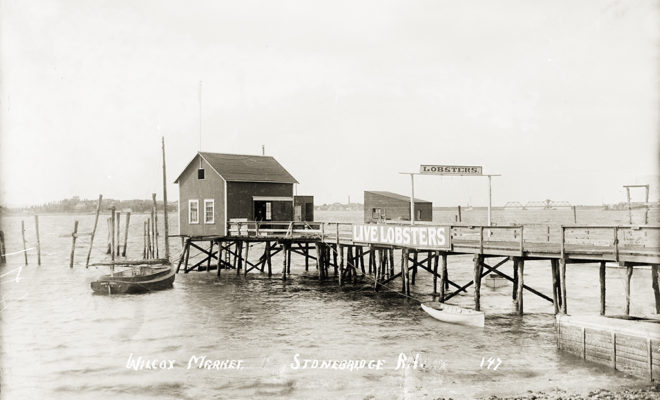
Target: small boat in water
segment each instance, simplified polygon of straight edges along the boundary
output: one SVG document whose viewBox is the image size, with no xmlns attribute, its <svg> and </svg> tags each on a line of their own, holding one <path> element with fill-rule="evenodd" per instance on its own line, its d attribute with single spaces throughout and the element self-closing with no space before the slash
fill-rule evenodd
<svg viewBox="0 0 660 400">
<path fill-rule="evenodd" d="M 168 289 L 172 287 L 175 277 L 175 270 L 170 266 L 137 266 L 126 270 L 102 276 L 98 280 L 91 282 L 91 287 L 94 292 L 100 294 L 132 294 L 143 293 L 158 290 Z"/>
<path fill-rule="evenodd" d="M 496 275 L 490 274 L 492 275 L 488 275 L 484 281 L 484 284 L 488 287 L 492 289 L 498 289 L 507 285 L 507 280 L 499 275 L 494 274 Z"/>
<path fill-rule="evenodd" d="M 422 309 L 434 318 L 441 321 L 445 322 L 478 327 L 484 327 L 485 321 L 485 314 L 482 312 L 462 308 L 457 306 L 440 303 L 439 302 L 440 308 L 434 308 L 421 304 Z"/>
</svg>

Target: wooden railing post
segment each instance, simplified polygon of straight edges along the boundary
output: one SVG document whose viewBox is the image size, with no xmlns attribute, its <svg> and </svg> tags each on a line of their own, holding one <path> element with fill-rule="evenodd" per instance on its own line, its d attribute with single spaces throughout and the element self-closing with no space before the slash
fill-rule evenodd
<svg viewBox="0 0 660 400">
<path fill-rule="evenodd" d="M 614 239 L 613 237 L 614 253 L 616 262 L 620 261 L 619 260 L 619 249 L 618 230 L 618 226 L 615 226 L 614 229 Z"/>
<path fill-rule="evenodd" d="M 524 226 L 521 225 L 520 228 L 520 256 L 523 257 L 524 251 Z"/>
<path fill-rule="evenodd" d="M 480 254 L 483 254 L 484 250 L 484 242 L 483 244 L 484 238 L 484 227 L 482 226 L 480 226 Z"/>
<path fill-rule="evenodd" d="M 561 260 L 565 258 L 565 228 L 562 224 L 562 226 L 560 226 L 561 230 L 561 248 L 560 252 L 561 256 Z"/>
</svg>

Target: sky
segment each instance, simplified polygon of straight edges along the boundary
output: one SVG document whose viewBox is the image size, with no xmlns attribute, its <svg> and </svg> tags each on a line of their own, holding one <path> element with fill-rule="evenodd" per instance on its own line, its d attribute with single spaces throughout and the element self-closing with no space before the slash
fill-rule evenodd
<svg viewBox="0 0 660 400">
<path fill-rule="evenodd" d="M 410 177 L 399 172 L 418 172 L 420 164 L 477 165 L 493 175 L 493 204 L 549 200 L 583 204 L 625 202 L 624 184 L 651 184 L 651 200 L 658 200 L 660 104 L 660 3 L 656 0 L 574 1 L 508 0 L 291 1 L 33 0 L 0 0 L 0 203 L 11 206 L 37 204 L 69 197 L 134 199 L 162 193 L 160 137 L 166 138 L 169 199 L 179 197 L 175 179 L 198 151 L 261 155 L 262 144 L 299 182 L 296 193 L 314 195 L 316 204 L 363 200 L 363 190 L 384 190 L 410 194 Z M 486 177 L 416 176 L 415 195 L 439 206 L 486 205 L 489 197 Z M 643 191 L 633 190 L 633 200 L 643 201 Z"/>
</svg>

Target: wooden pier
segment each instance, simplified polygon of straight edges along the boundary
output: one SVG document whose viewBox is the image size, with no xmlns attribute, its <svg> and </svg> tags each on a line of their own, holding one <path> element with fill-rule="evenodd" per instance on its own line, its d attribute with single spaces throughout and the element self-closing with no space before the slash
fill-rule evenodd
<svg viewBox="0 0 660 400">
<path fill-rule="evenodd" d="M 360 224 L 305 222 L 229 222 L 226 228 L 227 236 L 184 236 L 184 249 L 176 271 L 210 271 L 235 270 L 237 274 L 255 271 L 274 275 L 272 257 L 280 252 L 284 254 L 280 272 L 281 279 L 286 280 L 291 273 L 291 256 L 304 256 L 305 271 L 313 261 L 321 280 L 336 278 L 338 285 L 357 282 L 358 277 L 370 277 L 376 290 L 399 279 L 402 294 L 411 295 L 410 286 L 415 284 L 416 274 L 423 270 L 433 275 L 433 291 L 442 303 L 474 286 L 474 309 L 480 310 L 480 291 L 482 279 L 490 274 L 498 275 L 512 283 L 512 298 L 519 314 L 523 314 L 525 290 L 553 304 L 555 313 L 567 314 L 566 270 L 568 265 L 578 263 L 600 263 L 601 314 L 605 315 L 605 263 L 610 262 L 626 268 L 626 315 L 630 311 L 630 280 L 635 267 L 652 266 L 656 312 L 660 313 L 660 292 L 657 281 L 657 273 L 660 262 L 660 226 L 605 225 L 561 226 L 533 225 L 495 226 L 443 225 L 449 233 L 449 243 L 441 250 L 422 245 L 387 245 L 355 241 L 354 230 Z M 552 293 L 544 294 L 524 283 L 525 262 L 530 260 L 547 260 L 551 265 Z M 461 283 L 450 280 L 450 256 L 473 255 L 473 280 Z M 191 249 L 203 254 L 202 260 L 189 265 Z M 513 277 L 501 272 L 500 267 L 509 262 L 513 264 Z M 375 224 L 379 227 L 411 227 L 410 224 Z M 416 223 L 414 227 L 430 226 L 435 224 Z"/>
</svg>

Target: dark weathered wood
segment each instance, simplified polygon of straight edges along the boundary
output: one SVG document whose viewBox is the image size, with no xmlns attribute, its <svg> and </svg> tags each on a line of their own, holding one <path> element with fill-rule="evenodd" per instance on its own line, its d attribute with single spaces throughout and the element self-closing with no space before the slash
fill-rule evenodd
<svg viewBox="0 0 660 400">
<path fill-rule="evenodd" d="M 185 256 L 184 273 L 188 273 L 189 272 L 188 267 L 190 252 L 190 248 L 192 244 L 192 240 L 188 239 L 186 249 L 187 247 L 187 251 L 185 252 Z"/>
<path fill-rule="evenodd" d="M 23 251 L 25 263 L 25 265 L 28 265 L 27 248 L 25 236 L 25 225 L 23 220 L 21 220 L 21 232 L 23 247 Z"/>
<path fill-rule="evenodd" d="M 659 280 L 658 282 L 659 277 L 658 270 L 660 267 L 660 265 L 656 264 L 652 266 L 651 272 L 652 274 L 652 286 L 654 294 L 655 304 L 655 309 L 657 314 L 660 314 L 660 295 Z"/>
<path fill-rule="evenodd" d="M 379 248 L 377 251 L 376 249 L 376 253 L 374 256 L 374 280 L 375 290 L 378 291 L 379 272 L 380 270 L 379 266 L 381 262 L 382 254 Z M 370 245 L 370 248 L 372 251 L 373 254 L 374 247 Z"/>
<path fill-rule="evenodd" d="M 601 261 L 599 268 L 599 272 L 600 294 L 600 315 L 605 315 L 606 309 L 606 265 L 605 261 Z"/>
<path fill-rule="evenodd" d="M 249 272 L 248 265 L 250 264 L 249 261 L 249 256 L 250 242 L 246 242 L 245 245 L 245 261 L 244 276 L 247 276 L 248 270 Z"/>
<path fill-rule="evenodd" d="M 38 215 L 35 214 L 35 230 L 36 236 L 37 248 L 38 264 L 40 267 L 41 263 L 41 250 L 40 245 L 39 224 L 39 219 Z M 93 237 L 94 233 L 92 233 L 92 239 L 93 241 Z"/>
<path fill-rule="evenodd" d="M 415 283 L 417 272 L 418 266 L 417 268 L 418 262 L 418 251 L 415 250 L 413 256 L 413 261 L 412 276 L 411 283 L 414 287 Z"/>
<path fill-rule="evenodd" d="M 630 265 L 626 265 L 625 291 L 625 315 L 630 315 L 630 302 L 631 296 L 630 298 L 631 292 L 630 294 L 631 286 L 631 280 L 633 272 L 633 267 Z"/>
<path fill-rule="evenodd" d="M 125 232 L 124 239 L 124 243 L 122 251 L 122 256 L 126 257 L 127 249 L 128 237 L 130 220 L 131 212 L 127 212 L 126 217 Z"/>
<path fill-rule="evenodd" d="M 207 263 L 206 270 L 209 274 L 211 265 L 212 257 L 207 257 L 206 259 L 207 261 Z M 210 247 L 209 251 L 212 255 L 213 254 L 214 242 L 215 241 L 210 241 Z"/>
<path fill-rule="evenodd" d="M 143 221 L 143 259 L 147 259 L 148 254 L 147 253 L 147 220 Z M 184 248 L 183 237 L 182 238 L 182 248 Z"/>
<path fill-rule="evenodd" d="M 7 254 L 5 243 L 4 232 L 0 230 L 0 263 L 2 264 L 6 264 L 6 252 Z"/>
<path fill-rule="evenodd" d="M 559 261 L 560 276 L 561 296 L 561 304 L 562 314 L 567 314 L 567 301 L 566 278 L 566 261 L 564 258 L 560 258 Z"/>
<path fill-rule="evenodd" d="M 479 255 L 475 255 L 473 259 L 474 265 L 474 276 L 473 280 L 474 284 L 474 308 L 477 312 L 481 310 L 480 305 L 480 295 L 481 281 L 481 277 L 483 270 L 483 256 Z"/>
<path fill-rule="evenodd" d="M 290 276 L 291 270 L 291 246 L 290 244 L 287 248 L 287 274 L 289 274 Z"/>
<path fill-rule="evenodd" d="M 559 312 L 559 304 L 558 297 L 559 299 L 559 294 L 557 290 L 558 286 L 558 261 L 554 259 L 550 260 L 551 265 L 552 285 L 553 301 L 554 313 L 556 316 Z"/>
<path fill-rule="evenodd" d="M 447 264 L 447 254 L 442 252 L 441 257 L 441 272 L 440 289 L 439 302 L 444 302 L 446 290 L 448 289 Z"/>
<path fill-rule="evenodd" d="M 523 290 L 524 292 L 524 258 L 518 258 L 515 263 L 517 267 L 518 271 L 517 294 L 517 311 L 519 315 L 523 315 L 524 305 Z"/>
<path fill-rule="evenodd" d="M 117 211 L 116 214 L 116 221 L 115 219 L 116 225 L 116 231 L 115 229 L 116 238 L 115 245 L 116 243 L 115 251 L 116 255 L 120 257 L 121 249 L 121 245 L 120 234 L 121 230 L 120 221 L 121 212 Z"/>
<path fill-rule="evenodd" d="M 395 275 L 394 274 L 394 249 L 389 249 L 389 276 Z"/>
<path fill-rule="evenodd" d="M 152 193 L 153 209 L 153 227 L 154 231 L 153 236 L 154 240 L 155 256 L 157 258 L 159 258 L 159 249 L 158 236 L 159 238 L 158 225 L 157 206 L 156 197 L 156 193 Z"/>
<path fill-rule="evenodd" d="M 76 219 L 74 222 L 74 229 L 72 235 L 72 247 L 70 257 L 70 268 L 73 268 L 75 251 L 75 243 L 76 245 L 78 226 L 79 223 Z"/>
<path fill-rule="evenodd" d="M 114 261 L 115 259 L 115 220 L 116 214 L 115 216 L 116 211 L 114 206 L 113 205 L 110 209 L 111 213 L 111 244 L 110 248 L 111 260 Z"/>
<path fill-rule="evenodd" d="M 514 258 L 512 258 L 513 264 L 513 270 L 512 268 L 513 275 L 512 296 L 512 300 L 516 303 L 517 297 L 518 275 L 518 269 Z"/>
<path fill-rule="evenodd" d="M 86 260 L 86 268 L 88 268 L 94 241 L 96 229 L 97 229 L 98 223 L 102 202 L 102 194 L 100 194 L 97 203 L 97 208 L 95 214 L 95 218 L 93 227 L 90 238 L 90 243 Z M 38 218 L 37 220 L 37 233 L 38 231 Z"/>
<path fill-rule="evenodd" d="M 169 226 L 168 215 L 167 192 L 166 164 L 165 153 L 165 148 L 164 137 L 162 137 L 162 167 L 163 189 L 164 218 L 164 232 L 165 238 L 164 242 L 165 248 L 165 258 L 169 260 L 170 256 L 169 239 Z"/>
<path fill-rule="evenodd" d="M 217 268 L 217 277 L 221 277 L 221 271 L 223 264 L 223 257 L 222 259 L 224 247 L 221 241 L 217 243 L 218 247 L 218 251 Z"/>
<path fill-rule="evenodd" d="M 287 276 L 287 261 L 288 247 L 286 243 L 282 243 L 283 251 L 282 250 L 283 256 L 283 261 L 282 276 L 282 280 L 286 282 Z"/>
<path fill-rule="evenodd" d="M 433 293 L 435 296 L 438 292 L 437 291 L 437 287 L 438 267 L 439 259 L 438 252 L 436 252 L 434 257 L 433 272 Z"/>
<path fill-rule="evenodd" d="M 458 222 L 462 222 L 462 217 L 461 206 L 459 205 L 457 206 L 458 212 Z"/>
<path fill-rule="evenodd" d="M 183 251 L 180 258 L 178 263 L 176 272 L 178 273 L 185 258 L 189 250 L 190 240 L 191 239 L 187 238 L 183 247 Z M 146 220 L 145 222 L 145 227 L 146 225 Z M 145 253 L 146 251 L 146 246 L 145 248 Z"/>
<path fill-rule="evenodd" d="M 154 259 L 152 260 L 121 260 L 110 262 L 105 262 L 93 263 L 89 266 L 127 266 L 150 265 L 158 265 L 167 263 L 168 260 L 164 259 Z"/>
</svg>

